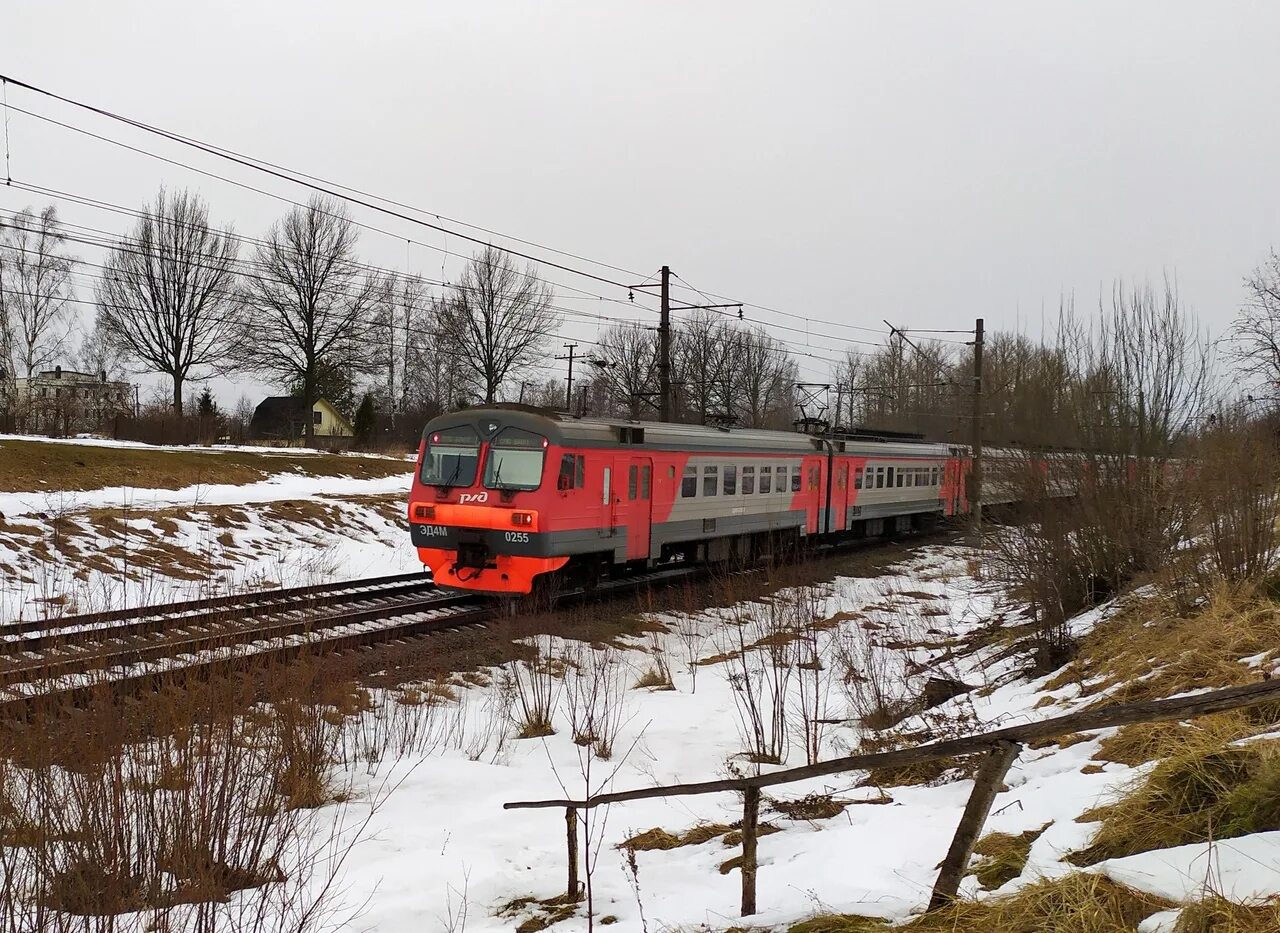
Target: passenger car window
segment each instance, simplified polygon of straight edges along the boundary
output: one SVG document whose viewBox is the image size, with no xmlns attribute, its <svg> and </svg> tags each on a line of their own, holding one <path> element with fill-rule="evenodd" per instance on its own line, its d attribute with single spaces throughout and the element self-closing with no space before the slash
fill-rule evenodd
<svg viewBox="0 0 1280 933">
<path fill-rule="evenodd" d="M 793 472 L 791 488 L 793 492 L 800 491 L 802 486 L 802 478 L 799 467 Z M 810 467 L 810 488 L 817 488 L 816 472 L 816 468 Z"/>
<path fill-rule="evenodd" d="M 723 488 L 725 496 L 737 495 L 737 465 L 725 465 L 723 472 Z"/>
<path fill-rule="evenodd" d="M 703 469 L 703 477 L 702 496 L 714 496 L 718 495 L 719 489 L 719 467 L 715 465 L 706 465 Z"/>
<path fill-rule="evenodd" d="M 697 467 L 692 465 L 684 467 L 681 485 L 681 498 L 691 498 L 697 496 L 698 482 L 698 474 Z"/>
<path fill-rule="evenodd" d="M 772 466 L 760 466 L 759 491 L 762 494 L 769 494 L 772 490 Z"/>
<path fill-rule="evenodd" d="M 742 469 L 742 495 L 751 495 L 755 493 L 755 466 L 744 466 Z"/>
</svg>

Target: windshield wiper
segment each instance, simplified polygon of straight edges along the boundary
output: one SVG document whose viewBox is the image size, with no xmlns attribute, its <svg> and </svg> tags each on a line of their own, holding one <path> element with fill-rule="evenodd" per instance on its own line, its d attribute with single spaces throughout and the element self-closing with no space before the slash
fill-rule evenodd
<svg viewBox="0 0 1280 933">
<path fill-rule="evenodd" d="M 454 482 L 458 476 L 461 468 L 462 457 L 455 457 L 455 465 L 453 471 L 448 479 L 443 481 L 431 484 L 439 488 L 450 488 L 454 486 Z"/>
<path fill-rule="evenodd" d="M 503 458 L 499 457 L 493 480 L 493 487 L 499 489 L 505 488 L 501 484 L 500 479 L 500 475 L 505 462 Z"/>
</svg>

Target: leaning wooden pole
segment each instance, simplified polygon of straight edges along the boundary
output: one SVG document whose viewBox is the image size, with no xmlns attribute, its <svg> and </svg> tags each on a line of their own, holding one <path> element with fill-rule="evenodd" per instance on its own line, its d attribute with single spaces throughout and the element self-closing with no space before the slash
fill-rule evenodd
<svg viewBox="0 0 1280 933">
<path fill-rule="evenodd" d="M 743 791 L 742 852 L 741 879 L 742 886 L 741 901 L 741 916 L 755 915 L 756 910 L 757 838 L 759 805 L 761 793 L 758 787 L 747 786 Z"/>
<path fill-rule="evenodd" d="M 1003 780 L 1021 750 L 1021 746 L 1013 742 L 1001 741 L 985 756 L 975 779 L 974 786 L 947 854 L 943 861 L 928 907 L 931 912 L 955 900 L 959 885 Z"/>
<path fill-rule="evenodd" d="M 579 899 L 578 852 L 578 829 L 577 810 L 573 807 L 567 807 L 565 815 L 566 823 L 568 860 L 567 897 L 570 902 L 575 902 Z"/>
</svg>

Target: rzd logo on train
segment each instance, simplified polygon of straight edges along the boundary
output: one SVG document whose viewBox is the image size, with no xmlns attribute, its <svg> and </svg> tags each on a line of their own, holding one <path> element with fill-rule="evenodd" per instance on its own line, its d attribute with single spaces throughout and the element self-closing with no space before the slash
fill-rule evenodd
<svg viewBox="0 0 1280 933">
<path fill-rule="evenodd" d="M 479 503 L 483 503 L 487 502 L 488 492 L 479 492 L 481 493 L 462 494 L 459 498 L 459 503 L 463 504 L 471 502 Z"/>
</svg>

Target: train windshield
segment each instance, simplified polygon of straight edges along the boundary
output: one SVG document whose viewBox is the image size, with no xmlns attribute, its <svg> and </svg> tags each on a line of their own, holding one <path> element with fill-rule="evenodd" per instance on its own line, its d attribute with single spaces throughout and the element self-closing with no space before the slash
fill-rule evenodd
<svg viewBox="0 0 1280 933">
<path fill-rule="evenodd" d="M 431 435 L 422 462 L 420 477 L 422 484 L 444 487 L 471 486 L 475 480 L 480 456 L 480 438 L 475 429 L 466 425 L 443 429 Z"/>
<path fill-rule="evenodd" d="M 497 434 L 490 445 L 484 476 L 484 484 L 487 488 L 500 489 L 533 490 L 538 488 L 541 483 L 547 440 L 539 435 L 514 427 L 507 427 Z"/>
</svg>

